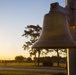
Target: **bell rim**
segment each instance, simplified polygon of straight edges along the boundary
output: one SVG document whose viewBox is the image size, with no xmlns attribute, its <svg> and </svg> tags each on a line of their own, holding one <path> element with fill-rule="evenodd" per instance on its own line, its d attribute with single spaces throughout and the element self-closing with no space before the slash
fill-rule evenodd
<svg viewBox="0 0 76 75">
<path fill-rule="evenodd" d="M 65 49 L 69 48 L 67 49 L 72 48 L 76 48 L 76 46 L 57 46 L 45 47 L 33 47 L 32 45 L 32 48 L 41 49 Z"/>
</svg>

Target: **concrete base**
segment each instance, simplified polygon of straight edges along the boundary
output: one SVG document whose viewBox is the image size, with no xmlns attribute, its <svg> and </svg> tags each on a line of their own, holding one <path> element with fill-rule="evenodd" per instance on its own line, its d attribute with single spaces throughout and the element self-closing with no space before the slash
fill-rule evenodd
<svg viewBox="0 0 76 75">
<path fill-rule="evenodd" d="M 67 55 L 68 53 L 67 59 L 67 63 L 68 61 L 67 65 L 68 63 L 68 75 L 76 75 L 76 48 L 72 49 L 69 49 Z"/>
</svg>

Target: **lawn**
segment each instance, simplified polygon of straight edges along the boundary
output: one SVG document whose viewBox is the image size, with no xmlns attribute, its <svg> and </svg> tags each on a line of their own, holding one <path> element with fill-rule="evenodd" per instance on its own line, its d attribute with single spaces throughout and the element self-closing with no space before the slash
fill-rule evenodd
<svg viewBox="0 0 76 75">
<path fill-rule="evenodd" d="M 18 63 L 12 62 L 14 63 L 0 63 L 0 66 L 5 66 L 18 67 L 38 67 L 37 64 L 37 62 L 35 66 L 35 63 L 31 62 L 33 63 L 29 62 L 22 63 Z M 60 67 L 65 68 L 67 66 L 63 63 L 60 63 Z M 57 65 L 57 63 L 54 63 L 53 66 L 56 67 Z M 43 67 L 41 62 L 39 67 Z"/>
<path fill-rule="evenodd" d="M 23 63 L 19 63 L 21 64 L 17 63 L 13 62 L 15 63 L 0 63 L 1 68 L 2 67 L 6 66 L 7 67 L 13 67 L 26 68 L 38 68 L 42 69 L 40 68 L 45 69 L 65 69 L 65 64 L 62 64 L 61 62 L 60 66 L 62 67 L 57 67 L 55 66 L 58 64 L 54 63 L 54 67 L 46 67 L 42 66 L 42 63 L 40 63 L 40 66 L 35 65 L 34 63 L 29 63 L 31 62 L 27 63 L 29 62 Z M 21 72 L 17 71 L 0 71 L 0 75 L 54 75 L 52 74 L 47 74 L 49 73 L 45 74 L 47 73 L 43 73 L 31 72 L 26 72 L 22 71 L 24 72 L 19 71 Z"/>
<path fill-rule="evenodd" d="M 23 72 L 11 71 L 0 71 L 0 75 L 52 75 L 54 74 L 43 73 L 31 72 Z"/>
</svg>

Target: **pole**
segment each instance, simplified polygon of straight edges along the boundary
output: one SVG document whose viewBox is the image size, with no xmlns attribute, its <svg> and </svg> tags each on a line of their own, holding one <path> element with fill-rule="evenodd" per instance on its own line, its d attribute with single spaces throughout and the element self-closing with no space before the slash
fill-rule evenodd
<svg viewBox="0 0 76 75">
<path fill-rule="evenodd" d="M 68 49 L 67 52 L 67 62 L 68 66 L 67 64 L 68 69 L 67 67 L 68 73 L 68 75 L 76 75 L 76 48 L 72 48 L 74 49 Z M 75 26 L 76 27 L 76 4 L 76 0 L 66 0 L 67 3 L 66 3 L 69 8 L 70 18 L 70 26 L 71 26 Z M 74 41 L 76 41 L 76 28 L 75 28 L 72 27 L 72 29 L 71 33 Z"/>
<path fill-rule="evenodd" d="M 69 69 L 69 74 L 67 75 L 76 75 L 76 48 L 74 49 L 69 49 L 69 66 L 68 71 Z"/>
</svg>

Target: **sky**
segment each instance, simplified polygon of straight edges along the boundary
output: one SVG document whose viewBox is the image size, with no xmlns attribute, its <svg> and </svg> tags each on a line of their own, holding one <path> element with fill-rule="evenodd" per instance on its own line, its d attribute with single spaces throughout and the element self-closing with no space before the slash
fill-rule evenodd
<svg viewBox="0 0 76 75">
<path fill-rule="evenodd" d="M 5 59 L 3 60 L 8 59 L 14 59 L 15 57 L 16 56 L 21 55 L 25 57 L 28 57 L 29 55 L 28 51 L 25 51 L 22 47 L 25 42 L 26 41 L 28 40 L 24 37 L 22 37 L 22 35 L 24 32 L 25 27 L 28 25 L 37 25 L 37 24 L 41 26 L 42 28 L 43 23 L 43 19 L 45 14 L 49 12 L 50 8 L 50 4 L 55 2 L 59 2 L 59 3 L 61 6 L 65 7 L 65 0 L 0 0 L 0 60 Z"/>
</svg>

